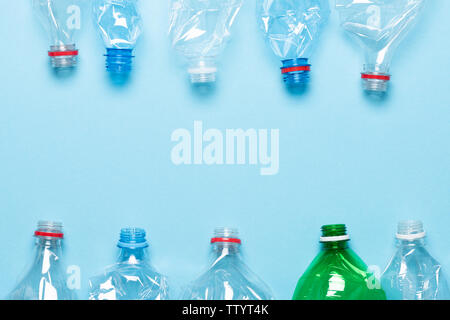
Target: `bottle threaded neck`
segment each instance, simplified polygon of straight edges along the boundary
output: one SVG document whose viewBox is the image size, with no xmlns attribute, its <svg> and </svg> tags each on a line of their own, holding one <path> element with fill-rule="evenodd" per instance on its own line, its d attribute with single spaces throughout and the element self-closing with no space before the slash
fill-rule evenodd
<svg viewBox="0 0 450 320">
<path fill-rule="evenodd" d="M 62 231 L 63 226 L 61 222 L 51 221 L 46 221 L 42 220 L 38 222 L 36 232 L 35 230 L 34 236 L 49 239 L 55 239 L 62 238 L 64 237 L 63 230 Z"/>
<path fill-rule="evenodd" d="M 322 232 L 322 236 L 327 237 L 336 236 L 340 236 L 347 235 L 346 225 L 344 224 L 332 224 L 330 225 L 325 225 L 321 227 Z"/>
<path fill-rule="evenodd" d="M 370 78 L 363 78 L 362 81 L 363 89 L 368 92 L 382 93 L 386 93 L 388 90 L 389 84 L 389 80 L 378 79 Z"/>
<path fill-rule="evenodd" d="M 320 238 L 320 242 L 324 243 L 327 242 L 348 241 L 349 237 L 347 233 L 346 226 L 345 224 L 332 224 L 330 225 L 326 225 L 322 226 L 321 231 L 322 229 L 322 235 Z"/>
<path fill-rule="evenodd" d="M 201 85 L 206 84 L 212 84 L 216 81 L 217 67 L 214 61 L 214 57 L 195 57 L 197 58 L 190 59 L 188 65 L 188 72 L 190 79 L 191 83 L 195 85 L 197 84 Z"/>
<path fill-rule="evenodd" d="M 134 228 L 122 228 L 120 234 L 120 238 L 117 245 L 120 248 L 143 248 L 148 247 L 148 243 L 146 239 L 146 233 L 144 229 L 138 228 L 136 228 L 132 227 Z"/>
<path fill-rule="evenodd" d="M 424 238 L 426 234 L 423 225 L 422 221 L 416 220 L 405 220 L 399 222 L 397 228 L 397 233 L 396 237 L 399 239 L 406 240 L 412 240 Z"/>
<path fill-rule="evenodd" d="M 75 67 L 77 63 L 78 51 L 75 44 L 71 44 L 67 45 L 54 45 L 50 46 L 48 53 L 52 67 L 57 69 L 66 68 L 70 68 Z"/>
<path fill-rule="evenodd" d="M 298 58 L 294 59 L 287 59 L 282 61 L 281 74 L 282 72 L 284 82 L 289 86 L 303 86 L 309 83 L 311 66 L 308 62 L 308 58 Z"/>
<path fill-rule="evenodd" d="M 235 228 L 223 227 L 219 227 L 214 230 L 214 234 L 212 238 L 211 239 L 211 243 L 233 244 L 241 244 L 241 239 L 240 241 L 238 230 Z"/>
<path fill-rule="evenodd" d="M 363 66 L 363 70 L 361 74 L 362 84 L 364 90 L 369 93 L 382 94 L 386 93 L 388 90 L 389 84 L 391 77 L 389 73 L 389 66 L 384 64 L 366 64 Z"/>
<path fill-rule="evenodd" d="M 107 48 L 107 53 L 105 54 L 106 60 L 106 67 L 107 71 L 114 73 L 120 74 L 129 73 L 132 69 L 132 61 L 134 57 L 133 54 L 133 49 L 125 49 Z"/>
<path fill-rule="evenodd" d="M 214 83 L 216 80 L 216 72 L 208 72 L 210 73 L 204 72 L 206 73 L 190 73 L 190 80 L 192 84 L 203 84 Z"/>
</svg>

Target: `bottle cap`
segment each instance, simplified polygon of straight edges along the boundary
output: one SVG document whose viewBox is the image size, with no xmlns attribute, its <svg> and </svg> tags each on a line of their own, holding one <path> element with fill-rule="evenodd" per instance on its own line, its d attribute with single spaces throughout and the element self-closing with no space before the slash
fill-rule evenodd
<svg viewBox="0 0 450 320">
<path fill-rule="evenodd" d="M 146 239 L 146 233 L 144 229 L 138 228 L 121 228 L 120 238 L 117 245 L 120 248 L 143 248 L 148 247 L 148 243 Z"/>
<path fill-rule="evenodd" d="M 62 223 L 60 222 L 48 221 L 39 221 L 38 224 L 37 229 L 34 233 L 34 235 L 38 237 L 55 238 L 63 238 L 64 235 L 62 231 Z"/>
<path fill-rule="evenodd" d="M 423 227 L 423 223 L 421 221 L 417 220 L 406 220 L 398 222 L 398 225 L 396 237 L 397 239 L 406 240 L 412 240 L 424 238 L 426 234 Z"/>
<path fill-rule="evenodd" d="M 241 244 L 241 241 L 238 236 L 238 230 L 234 228 L 223 227 L 219 227 L 214 230 L 214 235 L 211 239 L 211 243 L 219 243 L 217 242 L 232 243 Z"/>
</svg>

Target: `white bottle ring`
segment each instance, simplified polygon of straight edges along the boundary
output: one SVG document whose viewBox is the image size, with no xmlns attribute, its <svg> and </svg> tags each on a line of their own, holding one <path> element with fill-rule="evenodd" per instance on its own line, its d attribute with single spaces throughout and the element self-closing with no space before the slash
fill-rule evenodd
<svg viewBox="0 0 450 320">
<path fill-rule="evenodd" d="M 419 232 L 421 233 L 409 234 L 396 234 L 396 238 L 402 240 L 414 240 L 424 238 L 426 234 L 426 232 Z"/>
<path fill-rule="evenodd" d="M 334 236 L 324 237 L 320 237 L 320 242 L 328 242 L 341 241 L 345 241 L 350 239 L 349 235 L 343 235 L 339 236 Z"/>
</svg>

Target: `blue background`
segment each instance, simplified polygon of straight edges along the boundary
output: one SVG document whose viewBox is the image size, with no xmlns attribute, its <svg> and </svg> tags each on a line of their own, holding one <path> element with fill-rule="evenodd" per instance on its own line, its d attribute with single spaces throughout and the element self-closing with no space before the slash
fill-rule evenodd
<svg viewBox="0 0 450 320">
<path fill-rule="evenodd" d="M 432 0 L 418 24 L 398 50 L 392 65 L 393 82 L 388 99 L 375 102 L 362 94 L 359 75 L 364 61 L 362 51 L 339 27 L 335 10 L 312 59 L 313 71 L 310 89 L 304 96 L 286 92 L 280 76 L 279 62 L 266 45 L 256 25 L 254 1 L 246 1 L 233 29 L 233 38 L 221 59 L 219 81 L 213 94 L 202 95 L 191 88 L 184 68 L 174 55 L 167 37 L 167 1 L 141 1 L 144 33 L 136 49 L 135 69 L 128 84 L 119 86 L 111 82 L 104 68 L 103 45 L 88 15 L 84 19 L 79 37 L 80 61 L 76 74 L 67 78 L 57 78 L 48 67 L 48 42 L 27 1 L 4 1 L 1 12 L 0 147 L 0 205 L 2 246 L 0 264 L 0 296 L 4 297 L 12 288 L 32 254 L 34 228 L 39 219 L 58 219 L 65 224 L 65 261 L 81 266 L 83 286 L 79 296 L 86 299 L 88 278 L 114 261 L 119 230 L 122 226 L 140 226 L 148 230 L 153 264 L 179 286 L 196 277 L 206 268 L 210 234 L 215 226 L 228 225 L 240 227 L 249 266 L 270 285 L 278 298 L 289 299 L 298 279 L 317 252 L 320 226 L 327 223 L 347 223 L 352 240 L 351 245 L 367 264 L 385 266 L 394 250 L 394 236 L 397 220 L 408 218 L 422 219 L 427 230 L 430 251 L 450 270 L 449 236 L 450 214 L 450 122 L 449 69 L 450 0 Z M 205 128 L 280 128 L 280 172 L 274 176 L 260 176 L 256 166 L 175 166 L 170 159 L 172 131 L 178 128 L 192 129 L 194 120 L 202 120 Z"/>
</svg>

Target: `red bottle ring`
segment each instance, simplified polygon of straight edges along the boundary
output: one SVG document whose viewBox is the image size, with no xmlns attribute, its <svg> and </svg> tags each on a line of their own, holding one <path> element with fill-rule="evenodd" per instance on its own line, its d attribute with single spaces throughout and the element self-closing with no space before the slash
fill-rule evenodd
<svg viewBox="0 0 450 320">
<path fill-rule="evenodd" d="M 78 54 L 78 50 L 73 50 L 75 51 L 49 51 L 48 54 L 51 57 L 68 56 L 77 56 Z"/>
<path fill-rule="evenodd" d="M 383 75 L 367 74 L 363 74 L 365 73 L 361 74 L 361 78 L 364 79 L 371 79 L 380 80 L 389 81 L 391 77 L 388 75 Z"/>
<path fill-rule="evenodd" d="M 55 233 L 47 232 L 35 231 L 34 235 L 37 236 L 50 237 L 59 238 L 63 238 L 63 233 Z"/>
<path fill-rule="evenodd" d="M 219 237 L 221 238 L 216 237 L 215 238 L 211 238 L 211 243 L 222 242 L 234 243 L 241 244 L 241 240 L 237 238 L 225 238 Z"/>
<path fill-rule="evenodd" d="M 283 74 L 291 72 L 300 71 L 310 71 L 311 69 L 312 68 L 308 65 L 306 66 L 299 66 L 283 68 L 281 69 L 281 73 Z"/>
</svg>

